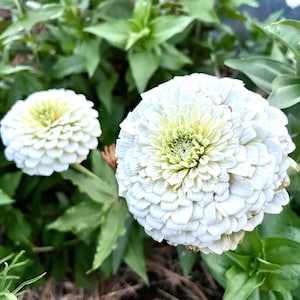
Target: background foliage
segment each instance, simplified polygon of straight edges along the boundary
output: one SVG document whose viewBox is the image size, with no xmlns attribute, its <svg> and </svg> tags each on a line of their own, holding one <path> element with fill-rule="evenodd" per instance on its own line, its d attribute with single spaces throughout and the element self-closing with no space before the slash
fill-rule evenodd
<svg viewBox="0 0 300 300">
<path fill-rule="evenodd" d="M 282 18 L 281 12 L 276 12 L 263 22 L 254 19 L 240 9 L 246 6 L 259 7 L 256 0 L 184 0 L 174 1 L 136 0 L 42 0 L 38 1 L 2 0 L 0 15 L 0 117 L 4 116 L 17 99 L 23 99 L 32 92 L 61 87 L 85 94 L 87 98 L 93 101 L 99 113 L 103 132 L 98 150 L 93 151 L 80 170 L 71 169 L 63 173 L 45 177 L 27 176 L 5 159 L 2 144 L 0 154 L 0 258 L 24 250 L 29 262 L 19 270 L 20 282 L 47 271 L 47 276 L 60 280 L 68 277 L 81 286 L 91 289 L 97 275 L 108 277 L 115 273 L 122 263 L 128 264 L 147 283 L 145 259 L 154 245 L 128 213 L 124 201 L 118 197 L 114 171 L 102 160 L 101 151 L 104 146 L 115 142 L 121 121 L 138 102 L 140 93 L 177 75 L 202 72 L 219 76 L 229 76 L 243 79 L 248 88 L 261 92 L 272 104 L 285 110 L 289 119 L 289 130 L 298 149 L 292 155 L 299 162 L 300 122 L 297 116 L 300 112 L 300 54 L 299 43 L 300 23 L 294 20 L 275 22 Z M 291 175 L 291 202 L 280 216 L 267 216 L 257 231 L 247 234 L 245 241 L 237 250 L 221 256 L 209 255 L 202 256 L 214 276 L 226 289 L 223 299 L 299 299 L 300 267 L 299 251 L 300 247 L 299 194 L 300 176 L 296 173 Z M 196 254 L 188 253 L 181 247 L 177 247 L 184 274 L 188 274 L 196 258 Z"/>
</svg>

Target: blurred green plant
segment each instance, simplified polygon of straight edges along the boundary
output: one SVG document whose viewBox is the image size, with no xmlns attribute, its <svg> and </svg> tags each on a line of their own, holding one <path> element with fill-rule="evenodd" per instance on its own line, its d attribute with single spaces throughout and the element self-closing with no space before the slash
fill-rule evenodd
<svg viewBox="0 0 300 300">
<path fill-rule="evenodd" d="M 230 251 L 220 256 L 214 255 L 202 255 L 202 257 L 211 270 L 214 277 L 225 289 L 224 300 L 231 299 L 249 299 L 253 300 L 264 299 L 299 299 L 299 295 L 293 294 L 293 290 L 299 287 L 300 283 L 300 259 L 297 254 L 300 250 L 300 222 L 299 218 L 289 207 L 285 207 L 283 212 L 279 215 L 266 215 L 264 221 L 255 231 L 247 233 L 242 243 L 236 251 Z"/>
<path fill-rule="evenodd" d="M 6 300 L 17 300 L 17 297 L 25 293 L 24 288 L 28 285 L 30 285 L 40 280 L 46 273 L 44 273 L 31 279 L 18 283 L 20 276 L 17 275 L 20 270 L 29 262 L 26 260 L 19 261 L 24 253 L 24 251 L 22 251 L 16 255 L 10 254 L 4 257 L 0 261 L 1 268 L 0 275 L 0 299 Z"/>
</svg>

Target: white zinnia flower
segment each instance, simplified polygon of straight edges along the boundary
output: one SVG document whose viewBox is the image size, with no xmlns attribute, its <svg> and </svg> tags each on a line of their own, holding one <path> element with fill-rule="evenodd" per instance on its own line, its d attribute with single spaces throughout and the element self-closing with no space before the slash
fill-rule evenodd
<svg viewBox="0 0 300 300">
<path fill-rule="evenodd" d="M 17 167 L 22 169 L 24 173 L 31 175 L 41 175 L 50 176 L 54 171 L 59 172 L 66 171 L 71 163 L 79 163 L 86 159 L 90 150 L 96 148 L 98 144 L 98 138 L 101 134 L 101 128 L 98 119 L 98 112 L 92 108 L 93 103 L 87 100 L 84 95 L 79 95 L 70 90 L 58 89 L 54 89 L 46 91 L 42 91 L 31 94 L 25 101 L 18 100 L 1 121 L 1 126 L 0 131 L 3 143 L 6 147 L 4 152 L 7 159 L 15 162 Z"/>
<path fill-rule="evenodd" d="M 261 96 L 246 89 L 241 81 L 229 78 L 218 78 L 203 74 L 193 74 L 189 76 L 178 77 L 142 94 L 142 101 L 127 117 L 121 124 L 121 129 L 116 148 L 116 155 L 118 159 L 117 176 L 120 195 L 126 198 L 129 210 L 152 238 L 158 241 L 164 240 L 173 245 L 183 244 L 192 249 L 221 254 L 225 251 L 235 249 L 243 237 L 245 231 L 251 231 L 262 222 L 264 213 L 279 213 L 290 200 L 285 188 L 289 183 L 287 169 L 296 163 L 287 155 L 295 149 L 287 130 L 287 118 L 279 109 L 270 106 Z"/>
<path fill-rule="evenodd" d="M 298 0 L 286 0 L 286 4 L 291 8 L 293 9 L 299 6 L 300 6 L 300 1 Z"/>
</svg>

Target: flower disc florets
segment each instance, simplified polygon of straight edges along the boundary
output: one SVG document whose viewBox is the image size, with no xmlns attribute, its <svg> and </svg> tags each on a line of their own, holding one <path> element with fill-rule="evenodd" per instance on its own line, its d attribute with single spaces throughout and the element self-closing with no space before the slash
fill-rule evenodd
<svg viewBox="0 0 300 300">
<path fill-rule="evenodd" d="M 173 245 L 181 244 L 195 250 L 218 253 L 235 249 L 243 237 L 245 231 L 251 231 L 262 222 L 264 213 L 279 213 L 290 200 L 285 188 L 289 183 L 287 169 L 296 163 L 287 155 L 295 149 L 286 128 L 287 118 L 279 109 L 272 107 L 261 96 L 246 89 L 241 81 L 228 78 L 221 79 L 203 74 L 193 74 L 189 76 L 178 77 L 142 94 L 142 101 L 127 117 L 122 123 L 116 151 L 118 161 L 117 174 L 120 195 L 125 197 L 130 211 L 148 234 L 158 241 L 166 240 Z"/>
<path fill-rule="evenodd" d="M 17 167 L 22 169 L 24 173 L 31 175 L 41 175 L 50 176 L 54 171 L 59 172 L 66 171 L 71 163 L 79 163 L 86 159 L 90 150 L 96 148 L 98 144 L 98 138 L 101 134 L 101 128 L 98 119 L 98 112 L 92 108 L 93 103 L 85 98 L 85 96 L 76 94 L 72 90 L 56 89 L 51 90 L 36 92 L 23 101 L 17 101 L 11 109 L 4 117 L 1 121 L 1 125 L 0 129 L 2 141 L 5 146 L 5 155 L 8 160 L 15 161 Z"/>
</svg>

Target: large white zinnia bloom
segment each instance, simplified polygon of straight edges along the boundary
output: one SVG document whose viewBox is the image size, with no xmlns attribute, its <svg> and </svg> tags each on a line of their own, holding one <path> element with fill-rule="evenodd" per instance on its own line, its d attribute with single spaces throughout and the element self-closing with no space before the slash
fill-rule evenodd
<svg viewBox="0 0 300 300">
<path fill-rule="evenodd" d="M 86 159 L 90 150 L 96 148 L 98 144 L 98 138 L 101 134 L 101 128 L 98 119 L 98 114 L 96 110 L 92 108 L 93 103 L 87 100 L 84 95 L 76 94 L 72 90 L 56 89 L 32 93 L 27 99 L 17 101 L 0 122 L 0 131 L 2 140 L 5 147 L 5 155 L 7 159 L 15 162 L 17 167 L 23 170 L 24 173 L 31 175 L 39 175 L 50 176 L 54 171 L 59 172 L 66 171 L 71 163 L 79 163 Z"/>
<path fill-rule="evenodd" d="M 300 6 L 300 0 L 286 0 L 286 4 L 291 8 L 293 9 L 299 6 Z"/>
<path fill-rule="evenodd" d="M 191 249 L 217 253 L 235 249 L 243 237 L 245 231 L 251 231 L 262 222 L 264 213 L 279 213 L 290 200 L 285 188 L 289 183 L 287 169 L 296 163 L 287 155 L 295 149 L 286 127 L 287 118 L 279 109 L 270 106 L 261 96 L 246 89 L 241 81 L 228 78 L 221 79 L 203 74 L 193 74 L 189 76 L 177 77 L 142 94 L 142 100 L 121 124 L 121 129 L 116 148 L 116 155 L 118 160 L 117 175 L 120 196 L 125 197 L 129 210 L 150 236 L 157 241 L 165 240 L 172 245 L 184 244 Z"/>
</svg>

